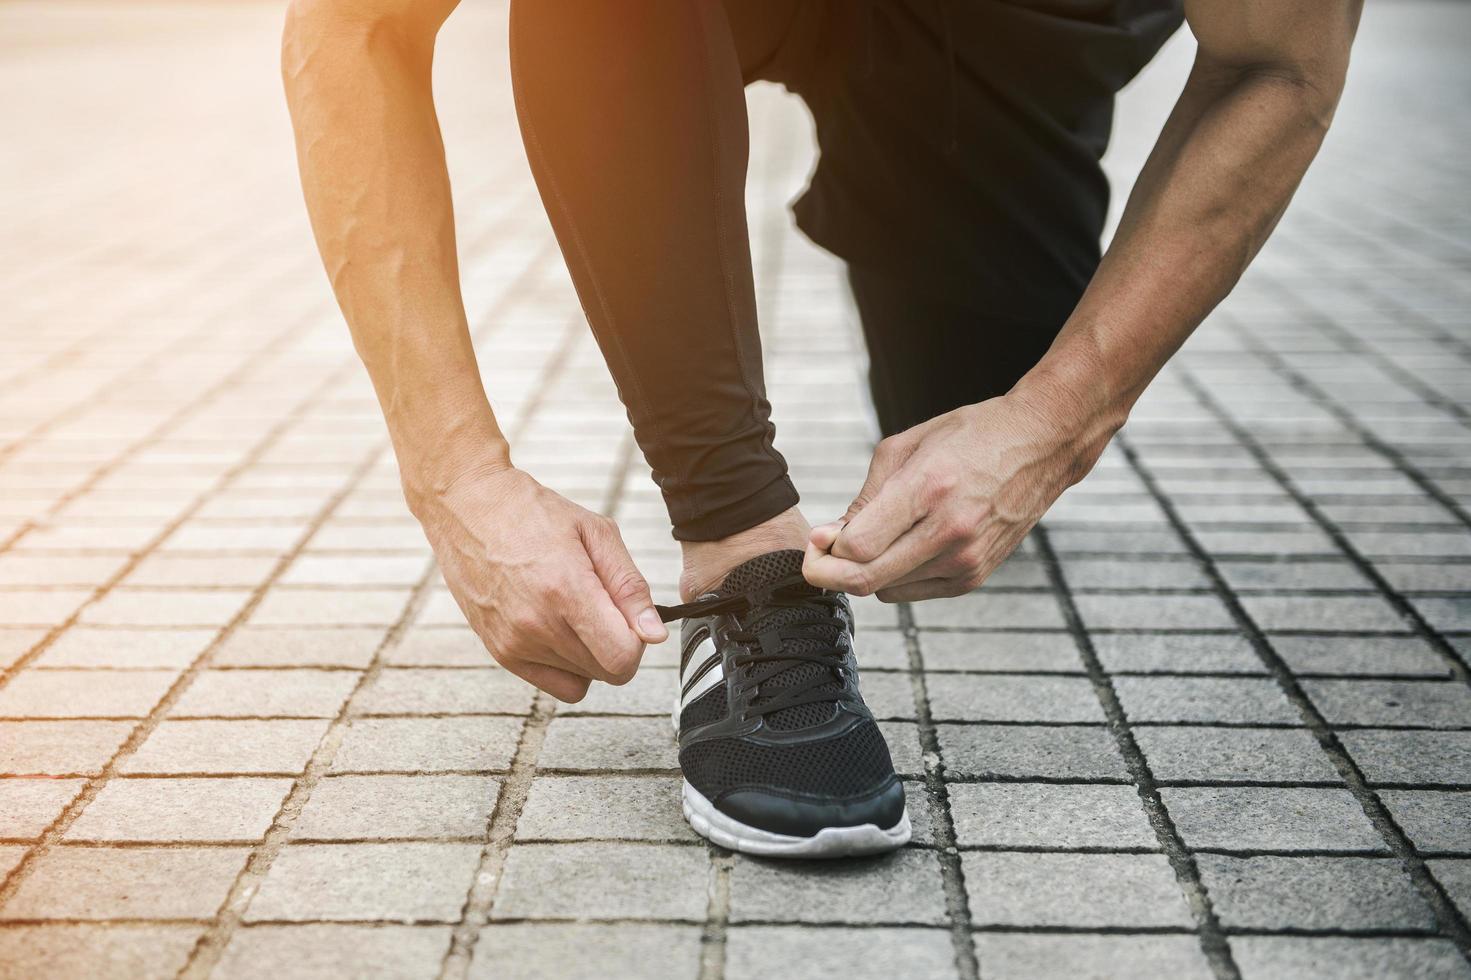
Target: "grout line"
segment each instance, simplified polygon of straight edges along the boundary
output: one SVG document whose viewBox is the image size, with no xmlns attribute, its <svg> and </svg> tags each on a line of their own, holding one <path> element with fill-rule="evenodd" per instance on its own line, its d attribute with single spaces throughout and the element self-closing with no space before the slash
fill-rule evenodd
<svg viewBox="0 0 1471 980">
<path fill-rule="evenodd" d="M 1038 550 L 1055 588 L 1057 598 L 1092 679 L 1094 690 L 1108 720 L 1108 726 L 1120 750 L 1161 848 L 1174 871 L 1186 902 L 1196 923 L 1200 946 L 1215 975 L 1222 980 L 1239 980 L 1241 975 L 1198 869 L 1192 852 L 1179 833 L 1159 793 L 1159 788 L 1148 762 L 1136 740 L 1108 673 L 1103 667 L 1069 590 L 1065 574 L 1051 545 L 1047 530 L 1039 526 L 1035 530 Z"/>
</svg>

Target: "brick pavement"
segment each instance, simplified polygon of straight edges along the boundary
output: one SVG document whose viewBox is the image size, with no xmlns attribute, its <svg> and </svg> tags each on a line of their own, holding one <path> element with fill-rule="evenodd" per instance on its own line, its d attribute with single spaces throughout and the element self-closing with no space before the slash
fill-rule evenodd
<svg viewBox="0 0 1471 980">
<path fill-rule="evenodd" d="M 402 502 L 380 419 L 318 271 L 303 220 L 273 66 L 278 11 L 260 4 L 41 4 L 0 6 L 5 129 L 27 140 L 0 159 L 0 180 L 11 193 L 0 253 L 0 858 L 0 974 L 7 976 L 870 976 L 1471 977 L 1471 319 L 1466 7 L 1407 3 L 1370 6 L 1338 126 L 1281 230 L 1240 288 L 1160 379 L 1097 469 L 977 596 L 910 607 L 859 602 L 867 689 L 910 784 L 915 843 L 886 859 L 811 867 L 750 860 L 704 845 L 681 822 L 667 715 L 673 651 L 658 648 L 634 683 L 561 708 L 493 666 L 461 621 Z M 661 596 L 678 570 L 662 512 L 567 284 L 523 165 L 505 81 L 503 13 L 494 4 L 459 12 L 443 36 L 439 86 L 456 182 L 469 306 L 494 399 L 524 467 L 576 500 L 614 515 Z M 792 234 L 781 208 L 809 166 L 806 125 L 789 100 L 753 91 L 752 223 L 777 422 L 811 515 L 833 514 L 862 478 L 870 436 L 855 326 L 833 263 Z M 1124 100 L 1110 168 L 1125 187 L 1189 60 L 1179 41 Z"/>
</svg>

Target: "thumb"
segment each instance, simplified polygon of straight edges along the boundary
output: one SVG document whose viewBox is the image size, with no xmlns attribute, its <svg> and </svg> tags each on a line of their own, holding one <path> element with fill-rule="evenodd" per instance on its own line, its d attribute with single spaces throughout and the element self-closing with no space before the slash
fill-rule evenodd
<svg viewBox="0 0 1471 980">
<path fill-rule="evenodd" d="M 583 543 L 595 571 L 612 601 L 633 631 L 646 643 L 659 643 L 668 638 L 668 631 L 654 607 L 648 584 L 634 563 L 616 527 L 611 520 L 600 517 L 585 523 L 582 529 Z"/>
<path fill-rule="evenodd" d="M 907 432 L 881 440 L 875 449 L 863 484 L 842 518 L 838 523 L 842 525 L 849 523 L 876 498 L 885 484 L 913 453 L 914 448 Z"/>
</svg>

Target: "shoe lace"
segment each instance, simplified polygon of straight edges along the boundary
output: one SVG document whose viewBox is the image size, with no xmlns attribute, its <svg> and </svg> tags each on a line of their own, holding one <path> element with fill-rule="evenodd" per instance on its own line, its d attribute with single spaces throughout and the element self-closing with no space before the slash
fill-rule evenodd
<svg viewBox="0 0 1471 980">
<path fill-rule="evenodd" d="M 740 701 L 749 704 L 745 717 L 760 716 L 804 704 L 852 699 L 846 681 L 845 647 L 839 642 L 848 625 L 840 615 L 841 593 L 813 589 L 799 573 L 746 592 L 723 596 L 706 596 L 692 602 L 670 606 L 655 606 L 663 621 L 718 615 L 736 616 L 737 627 L 726 632 L 727 640 L 743 648 L 730 659 L 738 692 L 755 694 Z M 763 692 L 762 685 L 805 661 L 824 669 L 808 672 L 791 683 L 770 686 Z M 774 608 L 795 610 L 798 614 L 779 617 L 780 625 L 760 626 Z M 742 615 L 759 610 L 764 614 L 752 618 L 753 627 L 742 626 Z M 839 689 L 830 686 L 835 679 Z"/>
</svg>

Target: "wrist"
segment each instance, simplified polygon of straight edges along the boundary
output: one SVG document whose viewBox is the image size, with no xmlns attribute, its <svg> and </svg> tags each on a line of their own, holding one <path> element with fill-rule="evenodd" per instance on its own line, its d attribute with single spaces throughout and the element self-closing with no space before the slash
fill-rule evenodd
<svg viewBox="0 0 1471 980">
<path fill-rule="evenodd" d="M 424 507 L 449 495 L 457 484 L 475 476 L 497 473 L 512 468 L 509 445 L 488 411 L 485 419 L 458 423 L 440 424 L 432 428 L 421 428 L 406 432 L 397 428 L 392 435 L 405 497 L 411 511 L 418 515 Z"/>
</svg>

